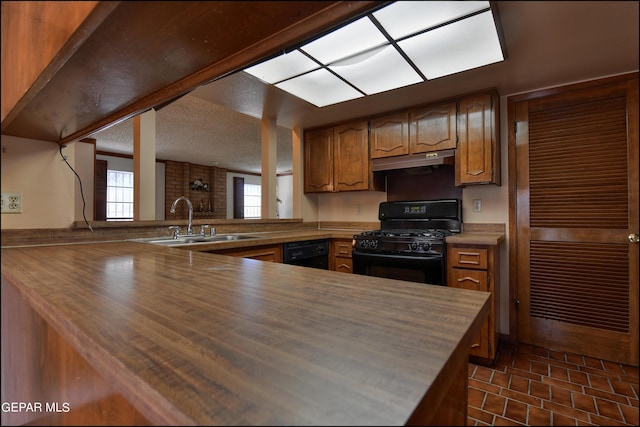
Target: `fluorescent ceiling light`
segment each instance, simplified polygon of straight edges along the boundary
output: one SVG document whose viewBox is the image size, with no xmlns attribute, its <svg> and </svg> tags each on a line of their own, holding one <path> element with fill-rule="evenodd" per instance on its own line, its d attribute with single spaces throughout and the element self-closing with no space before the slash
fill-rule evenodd
<svg viewBox="0 0 640 427">
<path fill-rule="evenodd" d="M 309 102 L 319 107 L 322 107 L 357 98 L 364 96 L 352 87 L 335 76 L 325 69 L 320 69 L 279 83 L 275 86 Z"/>
<path fill-rule="evenodd" d="M 491 12 L 489 11 L 436 29 L 399 42 L 400 47 L 419 68 L 429 80 L 467 70 L 502 61 L 503 57 Z"/>
<path fill-rule="evenodd" d="M 388 45 L 375 50 L 375 54 L 361 61 L 353 63 L 349 61 L 342 61 L 328 68 L 351 83 L 367 95 L 371 95 L 377 93 L 406 86 L 424 81 L 421 77 L 404 59 L 393 46 Z M 385 78 L 378 78 L 382 75 Z"/>
<path fill-rule="evenodd" d="M 488 1 L 399 1 L 373 13 L 373 15 L 382 25 L 394 40 L 431 28 L 438 26 L 473 13 L 486 9 L 490 6 Z"/>
<path fill-rule="evenodd" d="M 499 62 L 504 60 L 498 33 L 488 1 L 397 1 L 292 51 L 244 70 L 262 80 L 320 107 L 334 104 Z"/>
<path fill-rule="evenodd" d="M 318 68 L 318 64 L 307 56 L 296 50 L 259 64 L 244 70 L 245 71 L 266 82 L 272 84 Z"/>
<path fill-rule="evenodd" d="M 388 43 L 387 38 L 379 31 L 368 17 L 364 17 L 308 44 L 301 47 L 302 50 L 319 61 L 324 64 L 328 64 Z"/>
</svg>

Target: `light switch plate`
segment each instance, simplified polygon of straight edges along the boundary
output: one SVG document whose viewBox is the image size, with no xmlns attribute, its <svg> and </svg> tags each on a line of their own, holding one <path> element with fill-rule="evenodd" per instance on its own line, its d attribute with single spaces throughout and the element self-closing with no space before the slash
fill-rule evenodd
<svg viewBox="0 0 640 427">
<path fill-rule="evenodd" d="M 22 213 L 22 197 L 21 193 L 17 192 L 3 192 L 1 195 L 1 213 Z"/>
</svg>

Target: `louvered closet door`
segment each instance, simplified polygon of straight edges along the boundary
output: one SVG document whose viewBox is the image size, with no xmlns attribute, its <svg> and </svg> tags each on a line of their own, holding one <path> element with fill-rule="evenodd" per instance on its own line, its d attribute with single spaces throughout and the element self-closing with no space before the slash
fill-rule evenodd
<svg viewBox="0 0 640 427">
<path fill-rule="evenodd" d="M 562 351 L 572 352 L 638 366 L 638 244 L 629 242 L 629 234 L 638 233 L 638 89 L 636 80 L 558 94 L 516 103 L 517 211 L 517 273 L 519 306 L 518 317 L 519 341 Z"/>
</svg>

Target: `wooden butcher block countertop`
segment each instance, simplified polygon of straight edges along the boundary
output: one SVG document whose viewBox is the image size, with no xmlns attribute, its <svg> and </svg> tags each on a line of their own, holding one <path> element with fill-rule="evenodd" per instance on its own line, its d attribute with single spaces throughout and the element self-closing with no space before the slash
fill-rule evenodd
<svg viewBox="0 0 640 427">
<path fill-rule="evenodd" d="M 342 273 L 133 242 L 117 242 L 2 248 L 2 287 L 12 285 L 29 305 L 153 424 L 246 425 L 401 425 L 408 422 L 418 407 L 438 404 L 437 386 L 447 380 L 446 364 L 457 354 L 465 353 L 490 310 L 487 293 Z"/>
</svg>

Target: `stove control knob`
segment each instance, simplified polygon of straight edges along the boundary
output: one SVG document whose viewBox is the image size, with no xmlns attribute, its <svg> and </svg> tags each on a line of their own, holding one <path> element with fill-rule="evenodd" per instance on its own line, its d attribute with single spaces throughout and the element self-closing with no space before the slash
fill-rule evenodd
<svg viewBox="0 0 640 427">
<path fill-rule="evenodd" d="M 367 248 L 368 246 L 368 240 L 362 240 L 361 243 L 361 247 L 363 248 Z"/>
<path fill-rule="evenodd" d="M 410 247 L 411 251 L 415 251 L 418 250 L 418 243 L 416 242 L 414 242 L 410 244 Z"/>
<path fill-rule="evenodd" d="M 373 238 L 370 242 L 370 247 L 374 249 L 377 248 L 378 244 L 378 240 L 374 239 Z"/>
</svg>

